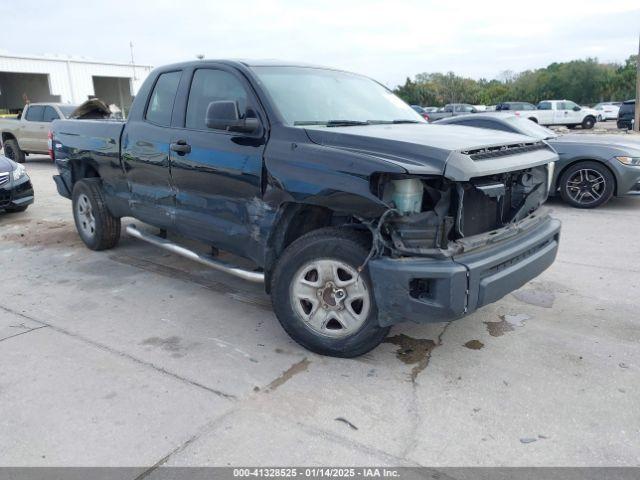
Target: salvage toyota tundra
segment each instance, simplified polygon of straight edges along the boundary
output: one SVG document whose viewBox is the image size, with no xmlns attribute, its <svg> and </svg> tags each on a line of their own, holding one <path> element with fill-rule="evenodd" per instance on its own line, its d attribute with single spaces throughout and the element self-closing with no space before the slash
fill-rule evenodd
<svg viewBox="0 0 640 480">
<path fill-rule="evenodd" d="M 93 250 L 113 248 L 119 241 L 121 218 L 131 216 L 159 230 L 151 231 L 128 224 L 126 231 L 132 236 L 249 281 L 264 282 L 281 325 L 296 342 L 319 354 L 347 357 L 361 355 L 382 342 L 392 324 L 403 321 L 440 322 L 458 318 L 500 298 L 534 278 L 553 263 L 558 248 L 560 225 L 544 208 L 556 154 L 545 142 L 514 134 L 465 127 L 430 125 L 384 86 L 366 77 L 333 69 L 270 62 L 202 61 L 165 66 L 152 72 L 136 96 L 127 121 L 101 120 L 58 120 L 53 123 L 51 150 L 60 174 L 54 177 L 59 193 L 72 200 L 72 209 L 79 236 Z M 171 239 L 177 236 L 199 241 L 203 248 L 186 247 Z M 224 251 L 239 262 L 221 261 L 218 251 Z"/>
</svg>

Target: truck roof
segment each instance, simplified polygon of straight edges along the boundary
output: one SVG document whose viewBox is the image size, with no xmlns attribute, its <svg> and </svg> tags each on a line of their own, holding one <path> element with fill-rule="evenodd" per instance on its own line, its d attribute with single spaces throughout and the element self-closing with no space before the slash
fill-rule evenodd
<svg viewBox="0 0 640 480">
<path fill-rule="evenodd" d="M 204 59 L 200 60 L 194 60 L 176 63 L 162 66 L 162 70 L 177 68 L 182 68 L 194 66 L 202 64 L 213 63 L 219 63 L 232 66 L 257 67 L 271 66 L 316 68 L 330 70 L 342 71 L 341 69 L 320 65 L 301 62 L 296 62 L 274 59 Z"/>
<path fill-rule="evenodd" d="M 26 106 L 41 106 L 39 105 L 48 106 L 63 106 L 76 107 L 80 104 L 72 104 L 60 102 L 31 102 L 25 105 Z"/>
</svg>

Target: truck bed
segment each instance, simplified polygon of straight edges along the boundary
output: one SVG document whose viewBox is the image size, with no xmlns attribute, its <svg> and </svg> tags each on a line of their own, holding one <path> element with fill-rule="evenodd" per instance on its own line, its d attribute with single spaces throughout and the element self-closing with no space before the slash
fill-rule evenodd
<svg viewBox="0 0 640 480">
<path fill-rule="evenodd" d="M 88 160 L 93 160 L 99 163 L 105 163 L 105 160 L 112 160 L 118 164 L 120 163 L 120 139 L 125 125 L 125 121 L 115 120 L 55 120 L 53 124 L 53 134 L 56 141 L 56 149 L 54 153 L 56 160 L 73 160 L 77 159 Z"/>
</svg>

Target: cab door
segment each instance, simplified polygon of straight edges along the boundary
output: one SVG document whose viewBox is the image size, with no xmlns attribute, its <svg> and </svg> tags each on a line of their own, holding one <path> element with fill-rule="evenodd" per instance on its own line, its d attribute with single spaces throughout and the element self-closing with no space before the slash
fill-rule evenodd
<svg viewBox="0 0 640 480">
<path fill-rule="evenodd" d="M 122 134 L 122 162 L 126 177 L 128 192 L 122 192 L 127 198 L 133 216 L 159 228 L 168 229 L 173 227 L 174 213 L 174 193 L 170 182 L 169 149 L 172 131 L 171 125 L 175 101 L 182 70 L 161 73 L 157 78 L 141 119 L 129 119 Z"/>
<path fill-rule="evenodd" d="M 48 131 L 46 129 L 47 124 L 43 120 L 45 106 L 41 105 L 28 105 L 27 110 L 24 116 L 22 123 L 19 141 L 20 148 L 25 151 L 30 152 L 47 152 L 46 144 Z M 44 148 L 38 149 L 40 136 L 44 138 L 45 144 Z"/>
<path fill-rule="evenodd" d="M 233 69 L 223 66 L 203 66 L 192 71 L 189 91 L 179 109 L 184 115 L 179 121 L 182 127 L 174 129 L 171 144 L 170 160 L 171 168 L 171 180 L 175 191 L 176 213 L 176 229 L 186 236 L 197 239 L 219 248 L 245 257 L 257 259 L 261 248 L 258 243 L 259 220 L 269 213 L 263 207 L 261 192 L 262 157 L 266 142 L 265 116 L 257 100 L 245 79 Z M 261 119 L 261 127 L 251 134 L 208 128 L 206 124 L 206 114 L 209 104 L 215 101 L 236 101 L 241 116 Z"/>
</svg>

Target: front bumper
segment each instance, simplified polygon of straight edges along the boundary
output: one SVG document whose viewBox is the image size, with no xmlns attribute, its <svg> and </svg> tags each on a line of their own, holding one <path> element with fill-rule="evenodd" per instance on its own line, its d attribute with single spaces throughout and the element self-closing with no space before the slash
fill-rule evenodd
<svg viewBox="0 0 640 480">
<path fill-rule="evenodd" d="M 381 257 L 370 261 L 368 265 L 378 310 L 379 325 L 386 326 L 405 321 L 421 323 L 441 322 L 458 318 L 470 313 L 480 307 L 496 301 L 536 277 L 552 264 L 557 254 L 560 232 L 560 221 L 547 217 L 538 224 L 506 240 L 452 258 L 438 259 L 413 257 L 397 258 Z"/>
<path fill-rule="evenodd" d="M 28 205 L 34 203 L 34 192 L 32 184 L 28 176 L 26 176 L 15 182 L 12 180 L 0 186 L 0 209 L 19 207 Z"/>
</svg>

